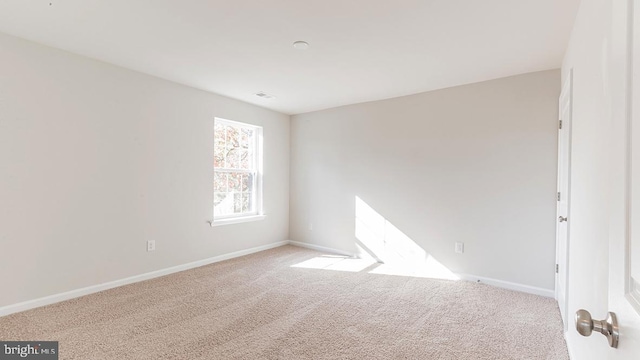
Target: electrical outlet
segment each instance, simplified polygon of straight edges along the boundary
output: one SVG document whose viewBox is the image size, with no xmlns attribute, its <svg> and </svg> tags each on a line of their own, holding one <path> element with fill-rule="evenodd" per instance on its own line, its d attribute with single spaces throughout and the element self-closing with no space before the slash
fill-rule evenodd
<svg viewBox="0 0 640 360">
<path fill-rule="evenodd" d="M 313 231 L 313 223 L 309 223 L 309 231 Z"/>
<path fill-rule="evenodd" d="M 455 252 L 460 254 L 464 253 L 464 243 L 460 242 L 456 242 L 455 245 Z"/>
<path fill-rule="evenodd" d="M 148 252 L 155 251 L 156 246 L 155 241 L 156 240 L 151 240 L 147 241 L 147 250 Z"/>
</svg>

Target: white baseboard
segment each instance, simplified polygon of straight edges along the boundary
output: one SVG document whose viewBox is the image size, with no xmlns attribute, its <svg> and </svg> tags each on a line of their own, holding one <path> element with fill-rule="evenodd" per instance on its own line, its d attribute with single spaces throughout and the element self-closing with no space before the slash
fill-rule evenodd
<svg viewBox="0 0 640 360">
<path fill-rule="evenodd" d="M 308 243 L 301 242 L 289 240 L 288 242 L 291 246 L 292 245 L 313 250 L 341 255 L 353 257 L 357 255 L 354 253 L 350 253 L 345 251 L 327 247 L 322 246 Z"/>
<path fill-rule="evenodd" d="M 554 290 L 547 289 L 520 284 L 506 281 L 466 274 L 457 274 L 462 280 L 481 283 L 497 287 L 521 292 L 542 296 L 551 298 L 555 298 L 555 294 Z"/>
<path fill-rule="evenodd" d="M 171 274 L 250 254 L 290 244 L 296 246 L 323 252 L 355 257 L 356 253 L 350 253 L 345 251 L 322 246 L 318 245 L 288 240 L 274 243 L 221 255 L 176 266 L 129 277 L 122 279 L 82 288 L 48 296 L 15 304 L 0 307 L 0 316 L 3 316 L 36 308 L 114 288 Z M 463 280 L 483 283 L 493 286 L 553 298 L 555 294 L 553 290 L 544 289 L 505 281 L 464 274 L 457 274 Z"/>
<path fill-rule="evenodd" d="M 0 316 L 4 316 L 15 313 L 24 311 L 43 306 L 52 304 L 71 299 L 114 288 L 175 273 L 230 259 L 278 247 L 289 244 L 287 240 L 221 255 L 176 266 L 146 273 L 109 282 L 82 288 L 27 301 L 2 307 L 0 307 Z"/>
<path fill-rule="evenodd" d="M 467 274 L 455 274 L 462 280 L 474 282 L 478 282 L 497 287 L 516 291 L 538 295 L 546 297 L 555 298 L 555 294 L 554 290 L 545 289 L 521 284 Z M 289 244 L 293 245 L 318 251 L 350 256 L 356 256 L 356 254 L 350 253 L 340 250 L 313 244 L 289 240 Z"/>
</svg>

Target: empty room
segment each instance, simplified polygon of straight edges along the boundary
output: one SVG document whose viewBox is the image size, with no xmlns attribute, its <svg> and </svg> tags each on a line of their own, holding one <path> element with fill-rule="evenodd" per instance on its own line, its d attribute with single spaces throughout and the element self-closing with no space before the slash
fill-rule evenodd
<svg viewBox="0 0 640 360">
<path fill-rule="evenodd" d="M 0 359 L 575 359 L 639 360 L 640 356 L 640 146 L 640 6 L 633 0 L 352 0 L 348 1 L 222 0 L 4 0 L 0 2 Z"/>
</svg>

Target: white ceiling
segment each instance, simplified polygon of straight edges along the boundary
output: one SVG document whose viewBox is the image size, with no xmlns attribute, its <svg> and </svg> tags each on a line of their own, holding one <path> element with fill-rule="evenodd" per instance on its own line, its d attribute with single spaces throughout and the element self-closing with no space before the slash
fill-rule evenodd
<svg viewBox="0 0 640 360">
<path fill-rule="evenodd" d="M 343 105 L 394 97 L 524 73 L 560 67 L 579 0 L 252 0 L 1 0 L 0 5 L 0 31 L 79 54 L 286 113 L 295 114 Z M 303 39 L 311 44 L 310 49 L 304 51 L 293 49 L 292 42 Z M 277 98 L 263 99 L 253 95 L 261 90 Z"/>
</svg>

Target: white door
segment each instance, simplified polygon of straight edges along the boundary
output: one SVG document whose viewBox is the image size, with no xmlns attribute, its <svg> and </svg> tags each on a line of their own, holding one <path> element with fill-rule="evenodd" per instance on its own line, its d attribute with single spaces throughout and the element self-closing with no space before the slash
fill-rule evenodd
<svg viewBox="0 0 640 360">
<path fill-rule="evenodd" d="M 638 73 L 640 69 L 640 6 L 635 6 L 636 0 L 620 0 L 614 2 L 612 8 L 612 38 L 623 40 L 612 44 L 612 59 L 610 64 L 612 135 L 610 139 L 611 153 L 610 161 L 611 165 L 609 194 L 610 198 L 609 243 L 609 268 L 608 309 L 617 315 L 620 335 L 618 349 L 608 349 L 607 359 L 623 360 L 640 359 L 640 289 L 637 285 L 640 279 L 640 80 Z M 615 21 L 625 19 L 630 21 Z M 626 23 L 626 27 L 619 24 Z"/>
<path fill-rule="evenodd" d="M 572 81 L 572 72 L 570 72 L 568 78 L 564 84 L 560 98 L 559 105 L 558 162 L 557 203 L 557 209 L 556 216 L 558 220 L 556 231 L 556 290 L 555 294 L 566 331 L 568 328 L 569 320 L 567 316 L 567 279 L 569 239 L 568 227 L 569 211 L 569 206 L 570 162 L 570 151 L 571 107 Z"/>
<path fill-rule="evenodd" d="M 640 359 L 640 4 L 634 0 L 626 0 L 613 9 L 614 14 L 626 15 L 630 20 L 627 30 L 628 47 L 627 67 L 617 67 L 615 63 L 611 66 L 624 69 L 622 72 L 628 86 L 623 90 L 626 101 L 618 103 L 613 102 L 613 116 L 620 112 L 625 121 L 618 131 L 614 131 L 621 143 L 625 144 L 621 158 L 624 171 L 614 178 L 611 191 L 613 196 L 611 241 L 610 245 L 609 308 L 616 313 L 620 323 L 620 353 L 608 358 L 613 359 Z M 616 198 L 620 199 L 617 203 Z"/>
<path fill-rule="evenodd" d="M 584 53 L 573 72 L 571 172 L 571 216 L 569 223 L 571 242 L 569 255 L 568 276 L 567 318 L 570 322 L 566 338 L 573 360 L 591 359 L 640 360 L 640 292 L 637 285 L 640 281 L 640 76 L 640 0 L 589 0 L 582 3 L 598 10 L 591 13 L 603 19 L 591 18 L 591 38 L 597 45 Z M 579 335 L 572 320 L 579 309 L 587 309 L 595 320 L 605 320 L 609 311 L 617 314 L 619 337 L 618 348 L 612 348 L 605 337 L 594 330 L 588 338 Z"/>
<path fill-rule="evenodd" d="M 612 8 L 612 38 L 624 40 L 619 42 L 612 43 L 611 80 L 612 84 L 611 93 L 612 97 L 611 104 L 612 127 L 611 146 L 612 150 L 611 161 L 612 165 L 610 189 L 609 268 L 608 308 L 618 316 L 620 334 L 619 348 L 608 352 L 608 359 L 623 360 L 640 359 L 640 289 L 636 286 L 640 281 L 640 78 L 637 73 L 640 69 L 640 7 L 635 0 L 614 1 Z M 619 24 L 616 19 L 629 19 L 625 27 Z"/>
</svg>

